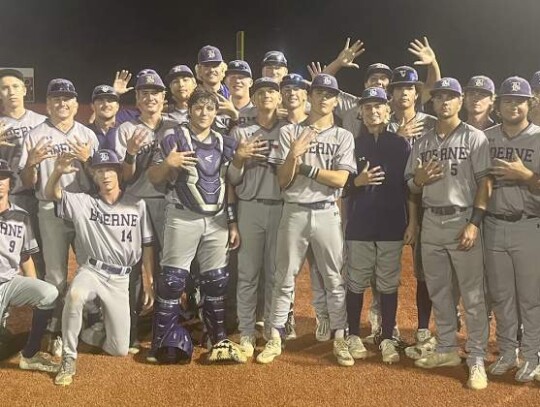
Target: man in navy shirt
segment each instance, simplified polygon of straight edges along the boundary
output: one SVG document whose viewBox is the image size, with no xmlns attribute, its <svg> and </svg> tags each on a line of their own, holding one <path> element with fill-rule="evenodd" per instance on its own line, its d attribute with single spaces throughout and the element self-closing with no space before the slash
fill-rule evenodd
<svg viewBox="0 0 540 407">
<path fill-rule="evenodd" d="M 388 131 L 386 125 L 390 111 L 385 90 L 379 86 L 365 89 L 359 102 L 363 120 L 360 134 L 355 140 L 355 153 L 359 173 L 349 176 L 347 206 L 348 220 L 346 230 L 346 239 L 348 254 L 346 278 L 347 284 L 347 310 L 350 335 L 348 339 L 349 351 L 354 358 L 361 359 L 367 357 L 367 352 L 359 336 L 359 321 L 362 308 L 364 291 L 370 287 L 370 281 L 374 279 L 377 290 L 380 294 L 382 321 L 382 340 L 380 346 L 383 362 L 392 363 L 400 361 L 396 343 L 393 337 L 397 307 L 397 292 L 399 284 L 401 257 L 403 244 L 413 244 L 416 227 L 416 208 L 413 202 L 409 202 L 411 217 L 407 216 L 408 194 L 403 174 L 411 148 L 406 139 Z"/>
<path fill-rule="evenodd" d="M 95 115 L 95 121 L 87 126 L 95 133 L 99 143 L 99 149 L 114 149 L 115 133 L 117 127 L 116 120 L 116 115 L 119 109 L 119 95 L 112 86 L 106 85 L 99 85 L 94 88 L 92 95 L 92 108 Z"/>
</svg>

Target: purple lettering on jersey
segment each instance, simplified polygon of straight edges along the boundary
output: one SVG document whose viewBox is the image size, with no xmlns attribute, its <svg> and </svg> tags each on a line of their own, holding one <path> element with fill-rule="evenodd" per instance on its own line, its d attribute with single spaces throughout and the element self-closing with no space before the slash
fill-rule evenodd
<svg viewBox="0 0 540 407">
<path fill-rule="evenodd" d="M 104 213 L 95 209 L 96 208 L 91 208 L 90 220 L 107 226 L 128 227 L 136 227 L 138 223 L 139 216 L 136 214 L 128 214 L 108 213 Z"/>
<path fill-rule="evenodd" d="M 13 224 L 0 221 L 0 234 L 3 235 L 11 237 L 22 238 L 23 236 L 23 226 L 21 225 L 15 225 Z"/>
<path fill-rule="evenodd" d="M 492 159 L 496 158 L 501 160 L 512 161 L 514 160 L 514 153 L 524 162 L 533 163 L 533 158 L 534 150 L 525 148 L 506 147 L 500 146 L 502 147 L 490 147 L 490 154 Z"/>
<path fill-rule="evenodd" d="M 436 159 L 441 161 L 452 160 L 466 160 L 468 157 L 468 151 L 467 147 L 463 146 L 457 147 L 445 147 L 437 149 L 428 150 L 420 153 L 420 156 L 423 163 L 428 162 L 431 158 Z"/>
</svg>

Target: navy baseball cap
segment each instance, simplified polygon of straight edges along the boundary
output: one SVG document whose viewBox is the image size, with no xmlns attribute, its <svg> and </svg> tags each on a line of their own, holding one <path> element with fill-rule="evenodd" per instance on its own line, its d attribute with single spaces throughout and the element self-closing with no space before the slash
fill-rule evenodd
<svg viewBox="0 0 540 407">
<path fill-rule="evenodd" d="M 279 92 L 280 88 L 280 86 L 278 82 L 271 78 L 267 77 L 263 77 L 256 79 L 251 89 L 253 94 L 258 90 L 262 88 L 268 87 L 273 89 Z"/>
<path fill-rule="evenodd" d="M 135 87 L 136 90 L 143 89 L 152 89 L 165 90 L 166 88 L 162 80 L 158 74 L 154 72 L 143 74 L 137 77 L 137 81 Z"/>
<path fill-rule="evenodd" d="M 540 71 L 538 71 L 534 73 L 530 81 L 530 84 L 533 90 L 535 91 L 540 90 Z"/>
<path fill-rule="evenodd" d="M 311 89 L 315 89 L 318 88 L 327 90 L 334 91 L 336 94 L 340 92 L 339 88 L 338 83 L 335 77 L 331 75 L 322 73 L 315 76 L 311 84 Z"/>
<path fill-rule="evenodd" d="M 94 168 L 102 167 L 104 166 L 121 167 L 122 165 L 117 155 L 113 150 L 107 149 L 100 149 L 94 153 L 92 158 L 91 167 Z"/>
<path fill-rule="evenodd" d="M 223 62 L 223 58 L 220 50 L 216 47 L 210 45 L 206 45 L 199 50 L 198 57 L 198 63 L 200 64 L 220 62 Z"/>
<path fill-rule="evenodd" d="M 528 81 L 520 77 L 516 76 L 512 76 L 504 80 L 499 88 L 498 97 L 507 96 L 514 96 L 526 98 L 533 98 L 531 87 Z"/>
<path fill-rule="evenodd" d="M 246 61 L 240 60 L 234 60 L 230 62 L 229 61 L 228 67 L 226 73 L 226 75 L 232 74 L 236 74 L 243 75 L 247 77 L 252 78 L 252 73 L 251 69 L 249 65 Z"/>
<path fill-rule="evenodd" d="M 2 159 L 0 159 L 0 175 L 6 175 L 11 176 L 15 173 L 14 172 L 10 167 L 9 164 L 6 160 Z"/>
<path fill-rule="evenodd" d="M 432 96 L 438 93 L 445 92 L 449 92 L 461 95 L 463 94 L 462 88 L 458 80 L 454 78 L 449 77 L 444 77 L 434 83 L 433 89 L 429 92 Z"/>
<path fill-rule="evenodd" d="M 265 54 L 262 61 L 262 66 L 272 65 L 286 67 L 288 66 L 288 62 L 283 52 L 279 51 L 269 51 L 265 53 Z"/>
<path fill-rule="evenodd" d="M 165 78 L 168 85 L 176 78 L 179 77 L 190 77 L 194 78 L 194 75 L 191 69 L 186 65 L 177 65 L 173 67 L 169 70 L 169 71 Z"/>
<path fill-rule="evenodd" d="M 372 102 L 388 103 L 388 98 L 385 89 L 378 87 L 369 87 L 363 91 L 358 103 L 361 105 L 365 103 Z"/>
<path fill-rule="evenodd" d="M 47 92 L 47 97 L 55 97 L 60 96 L 77 97 L 78 95 L 72 82 L 66 79 L 58 78 L 50 81 L 48 85 Z"/>
<path fill-rule="evenodd" d="M 367 81 L 372 74 L 378 73 L 382 73 L 386 75 L 389 79 L 392 78 L 392 71 L 388 65 L 381 63 L 375 63 L 368 66 L 365 76 L 365 81 Z"/>
<path fill-rule="evenodd" d="M 464 91 L 478 91 L 488 93 L 493 96 L 495 92 L 495 86 L 493 81 L 489 77 L 482 75 L 477 75 L 472 77 L 471 77 L 466 86 Z"/>
<path fill-rule="evenodd" d="M 157 72 L 153 69 L 143 69 L 137 73 L 136 78 L 138 78 L 143 75 L 150 74 L 157 74 Z"/>
<path fill-rule="evenodd" d="M 18 70 L 10 68 L 5 68 L 7 69 L 1 69 L 0 72 L 0 78 L 6 77 L 7 76 L 11 76 L 16 78 L 24 82 L 24 75 Z"/>
<path fill-rule="evenodd" d="M 113 99 L 117 101 L 119 101 L 120 98 L 118 94 L 111 85 L 99 85 L 94 88 L 94 89 L 92 93 L 92 101 L 93 103 L 96 99 L 103 98 L 108 98 Z"/>
<path fill-rule="evenodd" d="M 391 80 L 388 86 L 388 90 L 391 91 L 394 86 L 403 85 L 413 85 L 418 86 L 423 84 L 419 79 L 417 71 L 413 68 L 409 66 L 401 66 L 394 69 L 392 73 Z"/>
<path fill-rule="evenodd" d="M 306 90 L 309 88 L 309 84 L 302 76 L 298 74 L 293 73 L 284 76 L 280 84 L 280 85 L 283 90 L 283 87 L 288 86 L 293 86 Z"/>
</svg>

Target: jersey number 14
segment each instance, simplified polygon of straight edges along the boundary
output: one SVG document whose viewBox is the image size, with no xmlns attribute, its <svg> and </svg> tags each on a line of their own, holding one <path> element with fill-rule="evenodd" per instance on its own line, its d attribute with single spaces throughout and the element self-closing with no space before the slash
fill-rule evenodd
<svg viewBox="0 0 540 407">
<path fill-rule="evenodd" d="M 132 231 L 130 230 L 122 230 L 122 232 L 121 241 L 124 242 L 129 241 L 127 242 L 132 242 Z"/>
</svg>

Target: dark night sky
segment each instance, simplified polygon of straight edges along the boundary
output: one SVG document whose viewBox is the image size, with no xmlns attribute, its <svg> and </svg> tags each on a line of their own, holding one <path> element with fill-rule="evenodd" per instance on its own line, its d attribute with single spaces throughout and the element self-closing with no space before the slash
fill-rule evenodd
<svg viewBox="0 0 540 407">
<path fill-rule="evenodd" d="M 282 49 L 290 61 L 290 70 L 306 75 L 305 64 L 313 60 L 329 62 L 343 46 L 346 36 L 365 41 L 367 51 L 357 61 L 362 69 L 345 71 L 338 75 L 342 88 L 357 94 L 362 87 L 364 67 L 371 62 L 384 62 L 393 67 L 415 61 L 406 49 L 410 40 L 427 35 L 437 54 L 444 75 L 453 76 L 465 82 L 472 74 L 487 74 L 497 82 L 515 73 L 529 78 L 535 70 L 540 70 L 540 0 L 373 0 L 252 1 L 135 1 L 17 0 L 0 0 L 0 66 L 35 67 L 37 100 L 42 102 L 47 82 L 54 77 L 65 77 L 74 81 L 82 101 L 88 101 L 92 86 L 112 81 L 114 71 L 124 67 L 134 72 L 151 66 L 164 75 L 172 65 L 179 63 L 195 64 L 198 49 L 208 43 L 220 47 L 226 60 L 235 59 L 235 31 L 246 30 L 246 58 L 258 75 L 261 56 L 269 49 Z"/>
</svg>

